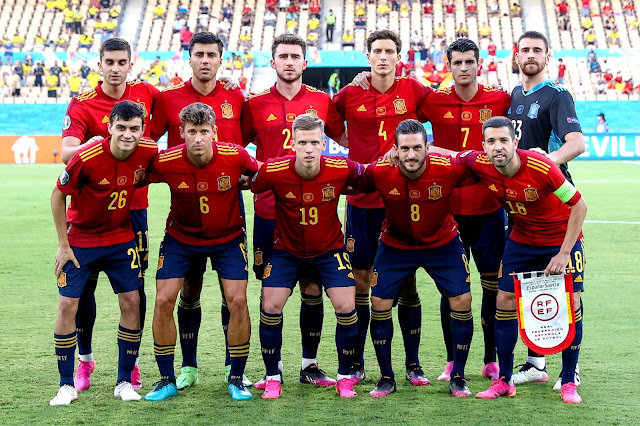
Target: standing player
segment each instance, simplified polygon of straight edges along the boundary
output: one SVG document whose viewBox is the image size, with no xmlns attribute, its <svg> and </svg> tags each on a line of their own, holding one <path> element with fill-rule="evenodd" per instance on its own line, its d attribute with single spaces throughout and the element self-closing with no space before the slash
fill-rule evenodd
<svg viewBox="0 0 640 426">
<path fill-rule="evenodd" d="M 548 156 L 550 160 L 559 166 L 567 180 L 572 183 L 567 163 L 585 151 L 584 137 L 577 116 L 572 96 L 565 88 L 557 84 L 552 80 L 545 80 L 545 68 L 549 61 L 548 41 L 544 35 L 535 31 L 527 31 L 519 38 L 516 59 L 522 71 L 522 84 L 515 87 L 511 95 L 511 105 L 508 115 L 512 121 L 520 149 L 531 149 Z M 518 384 L 532 381 L 545 383 L 548 379 L 544 357 L 530 350 L 527 361 L 514 376 L 514 382 Z M 576 384 L 580 383 L 578 373 L 576 369 Z M 553 389 L 560 389 L 559 381 Z"/>
<path fill-rule="evenodd" d="M 206 258 L 209 257 L 221 280 L 230 314 L 228 342 L 231 359 L 228 391 L 234 400 L 251 399 L 252 395 L 241 382 L 249 350 L 250 322 L 246 296 L 248 270 L 246 254 L 246 235 L 244 231 L 244 216 L 239 202 L 240 190 L 238 184 L 240 176 L 256 174 L 257 166 L 255 160 L 242 148 L 233 144 L 213 142 L 216 136 L 215 116 L 212 107 L 201 103 L 187 105 L 180 113 L 180 132 L 186 143 L 170 149 L 159 154 L 152 165 L 149 181 L 167 182 L 171 190 L 172 201 L 165 236 L 160 249 L 157 277 L 157 292 L 153 323 L 154 351 L 162 378 L 146 396 L 146 400 L 157 401 L 178 395 L 173 367 L 176 333 L 173 311 L 176 299 L 187 273 L 197 268 L 206 268 Z M 202 276 L 205 270 L 198 270 L 198 276 Z"/>
<path fill-rule="evenodd" d="M 274 197 L 277 211 L 273 249 L 262 277 L 262 303 L 260 317 L 260 339 L 266 370 L 266 383 L 262 399 L 278 399 L 282 391 L 282 374 L 278 367 L 282 342 L 282 310 L 296 283 L 303 273 L 321 282 L 334 307 L 337 320 L 335 337 L 338 355 L 338 374 L 335 388 L 341 397 L 356 397 L 351 376 L 351 368 L 356 347 L 357 325 L 357 316 L 355 308 L 355 286 L 348 255 L 344 248 L 344 238 L 337 212 L 339 196 L 345 186 L 358 185 L 363 166 L 346 159 L 337 159 L 320 155 L 326 146 L 322 119 L 310 114 L 302 114 L 295 119 L 292 128 L 292 144 L 296 155 L 269 160 L 262 167 L 251 183 L 251 190 L 256 193 L 271 191 Z"/>
<path fill-rule="evenodd" d="M 460 38 L 448 45 L 447 56 L 455 84 L 451 87 L 438 90 L 426 99 L 418 114 L 421 121 L 431 121 L 435 146 L 455 151 L 482 150 L 482 124 L 491 117 L 506 115 L 509 107 L 510 96 L 501 90 L 481 85 L 477 80 L 479 49 L 475 42 L 466 38 Z M 506 241 L 506 215 L 499 202 L 485 186 L 479 184 L 454 189 L 451 204 L 455 220 L 458 224 L 461 238 L 468 258 L 472 254 L 480 275 L 482 290 L 481 322 L 484 336 L 484 363 L 481 376 L 495 380 L 499 379 L 496 358 L 494 336 L 495 308 L 498 285 L 497 279 L 500 262 Z M 449 380 L 453 362 L 453 351 L 448 298 L 443 296 L 441 300 L 441 321 L 447 353 L 447 364 L 439 380 Z"/>
<path fill-rule="evenodd" d="M 371 81 L 362 81 L 362 86 L 351 84 L 342 89 L 333 99 L 338 110 L 347 123 L 349 138 L 349 159 L 363 163 L 374 162 L 392 148 L 396 126 L 404 119 L 416 118 L 416 111 L 432 91 L 412 78 L 395 78 L 395 67 L 400 58 L 401 40 L 397 34 L 389 30 L 380 30 L 372 33 L 366 41 L 368 52 L 367 57 L 371 67 Z M 359 321 L 358 348 L 353 378 L 358 382 L 366 377 L 364 366 L 364 348 L 370 316 L 369 299 L 372 269 L 385 213 L 380 193 L 348 195 L 346 222 L 346 247 L 351 256 L 356 286 L 356 305 Z M 429 382 L 421 368 L 418 356 L 421 325 L 421 308 L 420 299 L 416 289 L 414 277 L 408 277 L 404 291 L 398 302 L 398 316 L 405 344 L 406 358 L 406 378 L 414 385 L 428 385 Z"/>
<path fill-rule="evenodd" d="M 77 390 L 74 386 L 73 376 L 75 348 L 77 343 L 76 318 L 78 299 L 83 292 L 90 274 L 101 269 L 108 275 L 114 291 L 118 296 L 121 314 L 117 336 L 119 352 L 117 381 L 113 395 L 127 401 L 141 399 L 131 385 L 131 375 L 139 349 L 141 337 L 138 288 L 142 285 L 142 272 L 140 268 L 140 257 L 132 229 L 130 211 L 135 191 L 157 152 L 157 145 L 151 140 L 140 140 L 144 132 L 145 112 L 141 106 L 131 101 L 124 101 L 115 105 L 109 116 L 108 131 L 112 137 L 87 144 L 77 151 L 61 175 L 51 197 L 52 212 L 59 242 L 55 265 L 60 297 L 54 340 L 60 378 L 60 389 L 49 405 L 68 405 L 77 399 Z M 66 215 L 66 196 L 71 196 L 72 215 Z"/>
<path fill-rule="evenodd" d="M 244 97 L 240 89 L 226 90 L 223 85 L 216 81 L 217 71 L 222 63 L 223 43 L 217 36 L 209 32 L 202 32 L 194 35 L 189 44 L 189 64 L 192 69 L 193 77 L 187 81 L 164 91 L 159 95 L 154 106 L 151 135 L 156 140 L 168 132 L 168 148 L 182 144 L 180 112 L 186 106 L 196 102 L 201 102 L 212 107 L 216 118 L 217 140 L 243 145 L 240 119 L 244 101 Z M 183 359 L 181 372 L 177 380 L 177 388 L 180 390 L 188 388 L 198 382 L 197 357 L 197 344 L 201 318 L 200 294 L 202 287 L 202 275 L 189 274 L 185 279 L 178 306 L 178 320 L 181 348 Z M 222 291 L 221 316 L 225 339 L 229 323 L 229 310 Z M 225 359 L 225 380 L 228 376 L 232 365 L 227 347 Z M 245 385 L 250 386 L 251 382 L 246 381 Z"/>
<path fill-rule="evenodd" d="M 345 132 L 344 123 L 327 94 L 309 86 L 302 84 L 302 74 L 308 64 L 305 59 L 306 42 L 295 34 L 284 34 L 275 38 L 272 45 L 272 54 L 271 67 L 276 70 L 277 78 L 275 85 L 261 93 L 248 98 L 245 104 L 242 117 L 243 137 L 245 143 L 253 141 L 257 147 L 256 160 L 264 161 L 290 154 L 292 147 L 292 124 L 297 116 L 305 113 L 315 115 L 326 123 L 327 135 L 337 141 L 341 141 Z M 321 287 L 304 277 L 300 283 L 302 300 L 300 314 L 300 325 L 302 337 L 302 360 L 300 382 L 332 387 L 336 382 L 327 376 L 317 365 L 316 355 L 321 335 L 323 320 L 323 307 Z M 269 258 L 274 240 L 273 233 L 275 222 L 275 200 L 271 190 L 255 195 L 253 248 L 254 252 L 254 270 L 257 279 L 262 279 L 266 262 Z M 265 383 L 264 379 L 254 385 L 258 389 L 264 389 Z"/>
<path fill-rule="evenodd" d="M 584 254 L 581 228 L 587 211 L 586 203 L 577 190 L 570 184 L 557 166 L 546 156 L 526 150 L 517 149 L 518 143 L 512 123 L 505 117 L 494 117 L 483 124 L 484 148 L 486 154 L 476 151 L 459 154 L 464 163 L 501 201 L 511 218 L 513 227 L 505 248 L 500 270 L 496 317 L 496 344 L 500 369 L 500 379 L 492 383 L 488 390 L 475 395 L 480 398 L 493 399 L 502 396 L 515 396 L 516 390 L 512 374 L 513 366 L 513 351 L 518 338 L 518 326 L 512 273 L 544 270 L 546 274 L 562 274 L 568 268 L 573 270 L 575 319 L 575 337 L 570 346 L 562 352 L 563 368 L 561 380 L 562 399 L 566 403 L 579 403 L 583 400 L 578 394 L 574 377 L 581 343 L 583 326 L 580 294 L 583 289 L 584 273 Z"/>
<path fill-rule="evenodd" d="M 62 159 L 66 164 L 76 151 L 93 137 L 108 137 L 109 114 L 116 103 L 122 100 L 131 100 L 141 105 L 147 120 L 159 90 L 149 84 L 142 82 L 127 82 L 127 76 L 133 65 L 131 61 L 131 47 L 126 40 L 119 38 L 110 38 L 101 45 L 99 66 L 104 80 L 94 89 L 74 97 L 70 102 L 63 122 Z M 78 391 L 89 389 L 91 374 L 96 367 L 91 348 L 92 334 L 96 316 L 95 291 L 98 275 L 92 273 L 79 302 L 77 320 L 79 363 L 75 384 Z M 148 261 L 147 188 L 142 188 L 136 191 L 131 207 L 131 219 L 140 255 L 143 275 L 148 265 Z M 144 328 L 146 301 L 144 282 L 140 288 L 140 329 Z M 132 375 L 132 382 L 135 389 L 140 389 L 142 385 L 137 359 Z M 146 126 L 144 136 L 148 137 L 150 126 Z M 71 209 L 68 212 L 70 218 L 77 213 Z"/>
<path fill-rule="evenodd" d="M 454 187 L 470 176 L 465 168 L 449 157 L 428 154 L 426 130 L 418 120 L 409 119 L 401 122 L 395 132 L 395 143 L 399 157 L 399 167 L 392 167 L 388 161 L 382 160 L 370 165 L 365 172 L 364 187 L 377 190 L 384 202 L 386 217 L 374 264 L 372 278 L 372 308 L 371 335 L 381 371 L 381 378 L 370 393 L 371 397 L 384 397 L 397 390 L 391 360 L 391 344 L 393 329 L 391 310 L 394 299 L 400 296 L 406 278 L 414 274 L 421 266 L 430 274 L 440 292 L 449 299 L 451 331 L 454 350 L 452 376 L 450 383 L 450 392 L 455 397 L 467 397 L 472 395 L 466 384 L 464 370 L 473 334 L 469 270 L 466 256 L 451 211 L 451 200 Z"/>
</svg>

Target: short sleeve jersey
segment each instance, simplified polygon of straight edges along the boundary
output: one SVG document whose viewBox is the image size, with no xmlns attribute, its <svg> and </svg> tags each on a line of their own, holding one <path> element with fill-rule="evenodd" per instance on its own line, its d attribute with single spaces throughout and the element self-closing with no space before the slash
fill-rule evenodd
<svg viewBox="0 0 640 426">
<path fill-rule="evenodd" d="M 563 203 L 554 193 L 567 180 L 559 168 L 545 156 L 526 150 L 517 149 L 516 153 L 521 159 L 521 168 L 510 178 L 498 172 L 485 153 L 478 151 L 468 151 L 457 155 L 460 159 L 485 186 L 499 198 L 513 222 L 513 228 L 510 238 L 519 243 L 536 246 L 560 246 L 564 240 L 571 208 L 580 198 L 580 192 L 576 193 L 567 203 Z"/>
<path fill-rule="evenodd" d="M 254 177 L 250 185 L 253 192 L 272 191 L 275 196 L 277 215 L 275 219 L 274 248 L 282 250 L 303 258 L 310 258 L 344 246 L 344 238 L 337 210 L 340 193 L 346 185 L 359 185 L 364 170 L 360 164 L 347 159 L 322 156 L 319 173 L 313 179 L 307 179 L 300 176 L 295 169 L 295 155 L 270 160 L 263 164 L 258 173 Z"/>
<path fill-rule="evenodd" d="M 139 186 L 157 151 L 157 145 L 151 139 L 142 139 L 131 155 L 125 160 L 119 160 L 112 155 L 108 139 L 102 139 L 84 146 L 76 152 L 58 179 L 57 186 L 63 194 L 71 196 L 70 211 L 67 215 L 68 227 L 68 238 L 71 246 L 80 247 L 104 247 L 127 242 L 134 238 L 130 216 L 130 212 L 135 190 Z"/>
<path fill-rule="evenodd" d="M 526 149 L 537 147 L 549 152 L 554 151 L 564 144 L 566 134 L 574 132 L 582 132 L 572 96 L 567 89 L 547 79 L 525 94 L 522 84 L 518 84 L 513 90 L 511 96 L 511 105 L 507 114 L 514 124 L 516 136 L 519 140 L 519 148 Z M 567 164 L 561 164 L 560 168 L 567 179 L 571 182 L 571 177 L 569 173 Z"/>
<path fill-rule="evenodd" d="M 403 77 L 396 77 L 392 86 L 382 94 L 372 86 L 367 91 L 353 84 L 349 84 L 334 96 L 334 102 L 339 112 L 347 123 L 349 144 L 349 158 L 362 164 L 375 162 L 380 157 L 390 150 L 394 143 L 395 133 L 398 124 L 405 119 L 417 119 L 416 112 L 432 90 L 414 79 Z M 366 194 L 351 195 L 347 197 L 348 203 L 361 208 L 380 208 L 384 205 L 378 193 Z"/>
<path fill-rule="evenodd" d="M 433 145 L 454 151 L 475 150 L 482 150 L 482 129 L 483 123 L 493 116 L 506 116 L 510 103 L 510 95 L 499 89 L 478 84 L 478 93 L 471 100 L 467 101 L 462 100 L 455 90 L 455 86 L 437 90 L 425 100 L 418 114 L 420 121 L 431 121 L 434 138 Z M 452 205 L 453 213 L 457 215 L 479 215 L 491 213 L 500 208 L 500 203 L 483 185 L 475 185 L 456 188 L 452 199 Z"/>
<path fill-rule="evenodd" d="M 157 99 L 152 112 L 151 131 L 151 137 L 157 141 L 162 135 L 168 131 L 168 147 L 170 148 L 184 143 L 179 131 L 180 123 L 179 113 L 183 108 L 197 101 L 212 106 L 216 118 L 215 123 L 217 127 L 217 140 L 243 145 L 240 121 L 244 102 L 244 97 L 240 89 L 226 90 L 219 82 L 214 89 L 207 95 L 203 95 L 193 87 L 191 80 L 188 81 L 167 89 L 160 93 Z"/>
<path fill-rule="evenodd" d="M 455 186 L 466 185 L 475 182 L 468 171 L 457 159 L 437 154 L 428 154 L 426 162 L 426 167 L 422 175 L 414 180 L 410 179 L 397 167 L 392 167 L 385 159 L 368 165 L 364 176 L 362 189 L 367 190 L 375 188 L 383 199 L 386 215 L 382 228 L 381 240 L 387 245 L 401 249 L 422 249 L 438 247 L 447 243 L 458 235 L 457 226 L 451 212 L 451 199 Z"/>
<path fill-rule="evenodd" d="M 274 85 L 269 89 L 259 94 L 249 97 L 245 103 L 242 118 L 243 137 L 245 144 L 253 141 L 257 147 L 256 158 L 261 162 L 291 154 L 292 142 L 292 123 L 299 114 L 309 113 L 315 115 L 325 122 L 325 132 L 331 139 L 338 140 L 345 131 L 344 123 L 337 111 L 329 96 L 325 93 L 307 85 L 302 85 L 301 89 L 293 99 L 289 100 L 280 94 Z M 256 195 L 254 206 L 256 214 L 265 219 L 275 220 L 275 202 L 271 193 L 266 192 Z"/>
<path fill-rule="evenodd" d="M 146 128 L 144 134 L 145 138 L 150 136 L 150 128 L 149 119 L 156 97 L 160 92 L 153 86 L 144 82 L 127 82 L 125 92 L 119 100 L 105 94 L 100 83 L 94 89 L 76 96 L 72 98 L 68 106 L 66 115 L 63 121 L 62 137 L 72 136 L 80 139 L 82 144 L 95 136 L 106 138 L 110 137 L 108 130 L 109 117 L 112 109 L 119 101 L 130 100 L 141 104 L 145 112 L 145 120 Z M 147 198 L 148 188 L 144 187 L 137 191 L 131 207 L 134 210 L 145 209 L 149 206 Z"/>
<path fill-rule="evenodd" d="M 239 179 L 242 175 L 251 176 L 258 171 L 256 160 L 248 154 L 245 149 L 234 144 L 217 142 L 213 144 L 214 151 L 212 159 L 203 167 L 193 164 L 188 157 L 185 144 L 160 152 L 155 159 L 150 171 L 148 180 L 152 182 L 165 182 L 169 185 L 171 193 L 171 206 L 166 225 L 167 233 L 182 243 L 201 246 L 226 243 L 242 233 L 244 220 L 239 203 Z"/>
</svg>

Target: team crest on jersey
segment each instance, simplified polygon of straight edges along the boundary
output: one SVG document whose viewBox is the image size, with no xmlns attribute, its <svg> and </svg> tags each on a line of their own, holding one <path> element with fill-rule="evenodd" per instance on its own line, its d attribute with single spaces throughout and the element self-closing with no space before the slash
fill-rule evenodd
<svg viewBox="0 0 640 426">
<path fill-rule="evenodd" d="M 397 99 L 393 101 L 394 109 L 395 113 L 398 114 L 405 114 L 407 111 L 406 105 L 404 99 Z"/>
<path fill-rule="evenodd" d="M 314 200 L 314 196 L 313 193 L 304 193 L 303 196 L 303 201 L 306 202 L 312 202 Z"/>
<path fill-rule="evenodd" d="M 525 190 L 524 188 L 525 197 L 526 201 L 530 201 L 531 202 L 537 200 L 539 197 L 536 189 L 532 188 L 526 188 Z"/>
<path fill-rule="evenodd" d="M 317 110 L 311 108 L 306 110 L 306 113 L 315 116 L 313 117 L 318 117 L 318 115 Z"/>
<path fill-rule="evenodd" d="M 518 114 L 518 115 L 523 113 L 524 109 L 524 105 L 518 105 L 518 107 L 516 109 L 516 114 Z"/>
<path fill-rule="evenodd" d="M 409 193 L 410 198 L 419 198 L 420 196 L 420 191 L 416 190 L 410 190 Z"/>
<path fill-rule="evenodd" d="M 58 278 L 57 283 L 58 287 L 61 288 L 66 287 L 67 285 L 66 274 L 65 272 L 61 272 Z"/>
<path fill-rule="evenodd" d="M 429 199 L 434 200 L 436 200 L 442 198 L 442 187 L 438 185 L 435 185 L 428 188 L 429 192 Z"/>
<path fill-rule="evenodd" d="M 221 113 L 222 117 L 226 119 L 230 119 L 233 118 L 233 112 L 232 105 L 228 103 L 225 103 L 221 105 Z"/>
<path fill-rule="evenodd" d="M 230 189 L 231 185 L 230 176 L 222 176 L 217 179 L 218 185 L 218 190 L 221 191 L 226 191 Z"/>
<path fill-rule="evenodd" d="M 69 129 L 71 124 L 71 120 L 69 116 L 70 115 L 66 115 L 63 120 L 63 124 L 62 126 L 63 130 L 65 130 Z"/>
<path fill-rule="evenodd" d="M 164 255 L 161 255 L 160 257 L 159 255 L 157 268 L 159 270 L 163 268 L 164 260 Z"/>
<path fill-rule="evenodd" d="M 377 108 L 376 109 L 376 114 L 379 115 L 384 115 L 386 112 L 386 107 L 379 107 Z"/>
<path fill-rule="evenodd" d="M 372 274 L 370 284 L 371 282 L 371 287 L 375 287 L 377 285 L 378 277 L 378 272 L 373 272 Z"/>
<path fill-rule="evenodd" d="M 272 267 L 272 266 L 273 265 L 269 264 L 265 267 L 263 275 L 263 279 L 269 278 L 271 273 Z"/>
<path fill-rule="evenodd" d="M 295 120 L 296 116 L 296 114 L 294 113 L 287 113 L 286 116 L 286 121 L 289 122 L 293 122 Z"/>
<path fill-rule="evenodd" d="M 486 109 L 481 109 L 479 112 L 479 122 L 482 123 L 483 123 L 492 117 L 492 110 L 490 109 L 484 108 Z"/>
<path fill-rule="evenodd" d="M 472 118 L 472 113 L 469 111 L 463 111 L 461 115 L 461 119 L 464 121 L 470 121 Z"/>
<path fill-rule="evenodd" d="M 535 104 L 531 104 L 529 111 L 527 115 L 530 119 L 536 119 L 538 116 L 538 112 L 540 108 L 540 105 L 536 103 Z"/>
<path fill-rule="evenodd" d="M 208 183 L 206 182 L 199 182 L 197 185 L 197 190 L 199 191 L 203 191 L 203 192 L 208 190 Z"/>
<path fill-rule="evenodd" d="M 126 184 L 128 179 L 127 178 L 126 176 L 119 176 L 117 180 L 117 184 L 118 186 L 122 186 Z"/>
<path fill-rule="evenodd" d="M 261 251 L 258 251 L 254 252 L 254 261 L 255 265 L 259 266 L 263 264 L 263 252 Z"/>
<path fill-rule="evenodd" d="M 59 177 L 59 181 L 61 185 L 65 185 L 69 180 L 70 179 L 69 175 L 65 169 L 60 175 Z"/>
<path fill-rule="evenodd" d="M 330 201 L 334 199 L 335 199 L 335 187 L 329 186 L 330 187 L 323 188 L 322 192 L 323 196 L 322 201 Z"/>
<path fill-rule="evenodd" d="M 144 168 L 140 168 L 134 172 L 134 184 L 136 184 L 142 180 L 144 178 L 145 174 L 145 170 Z"/>
<path fill-rule="evenodd" d="M 146 117 L 149 115 L 145 103 L 141 101 L 138 99 L 136 102 L 140 105 L 143 110 L 145 118 Z"/>
<path fill-rule="evenodd" d="M 516 198 L 517 196 L 517 194 L 515 190 L 508 188 L 506 190 L 506 195 L 511 198 Z"/>
<path fill-rule="evenodd" d="M 355 239 L 353 238 L 348 238 L 346 241 L 346 250 L 349 252 L 354 252 L 355 243 Z"/>
</svg>

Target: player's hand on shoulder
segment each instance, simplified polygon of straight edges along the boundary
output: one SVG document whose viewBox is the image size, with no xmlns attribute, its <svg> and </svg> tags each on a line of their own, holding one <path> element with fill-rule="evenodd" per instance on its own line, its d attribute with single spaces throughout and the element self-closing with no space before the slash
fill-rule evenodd
<svg viewBox="0 0 640 426">
<path fill-rule="evenodd" d="M 363 90 L 367 90 L 369 89 L 371 85 L 370 80 L 371 76 L 371 72 L 367 71 L 363 71 L 356 75 L 353 80 L 352 83 L 357 86 L 363 89 Z"/>
<path fill-rule="evenodd" d="M 101 139 L 103 139 L 103 137 L 97 135 L 95 136 L 94 136 L 85 142 L 87 145 Z"/>
<path fill-rule="evenodd" d="M 532 147 L 534 148 L 530 148 L 529 151 L 532 151 L 545 156 L 549 156 L 549 154 L 541 148 L 537 147 Z"/>
<path fill-rule="evenodd" d="M 226 90 L 234 90 L 238 88 L 239 86 L 238 82 L 231 79 L 232 78 L 226 77 L 221 77 L 217 80 L 224 86 L 222 87 Z"/>
<path fill-rule="evenodd" d="M 397 167 L 399 164 L 399 157 L 397 149 L 395 145 L 392 145 L 391 149 L 386 153 L 384 154 L 383 159 L 384 160 L 388 161 L 392 166 Z"/>
<path fill-rule="evenodd" d="M 73 262 L 77 269 L 81 267 L 75 256 L 74 252 L 70 246 L 63 247 L 59 246 L 55 258 L 55 274 L 58 278 L 62 272 L 63 267 L 70 261 Z"/>
</svg>

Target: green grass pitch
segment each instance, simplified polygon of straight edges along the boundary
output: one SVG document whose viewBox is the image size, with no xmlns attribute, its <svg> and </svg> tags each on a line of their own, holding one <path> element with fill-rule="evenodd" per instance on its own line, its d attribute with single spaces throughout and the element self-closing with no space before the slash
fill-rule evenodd
<svg viewBox="0 0 640 426">
<path fill-rule="evenodd" d="M 589 207 L 585 231 L 586 257 L 585 329 L 580 361 L 584 404 L 575 407 L 562 404 L 559 394 L 551 389 L 560 370 L 559 354 L 548 358 L 550 382 L 519 385 L 517 397 L 491 401 L 451 398 L 446 384 L 435 380 L 446 363 L 439 322 L 439 295 L 424 270 L 417 275 L 423 311 L 421 362 L 433 385 L 414 389 L 404 380 L 402 339 L 397 324 L 393 349 L 394 363 L 399 385 L 397 393 L 378 401 L 367 396 L 379 374 L 371 342 L 367 341 L 366 354 L 368 379 L 357 387 L 358 398 L 340 401 L 334 389 L 321 389 L 299 384 L 300 340 L 298 323 L 299 293 L 297 289 L 285 309 L 283 357 L 285 382 L 283 396 L 277 401 L 261 401 L 259 391 L 253 391 L 254 400 L 242 403 L 231 401 L 223 381 L 223 335 L 220 325 L 220 296 L 214 272 L 207 272 L 202 298 L 203 318 L 199 348 L 200 384 L 177 398 L 158 403 L 140 402 L 125 403 L 113 397 L 117 355 L 116 334 L 118 315 L 117 300 L 102 273 L 97 292 L 98 313 L 93 347 L 98 366 L 90 390 L 80 393 L 79 400 L 68 407 L 48 407 L 59 386 L 52 339 L 58 296 L 53 269 L 57 241 L 50 211 L 50 192 L 63 165 L 0 165 L 0 221 L 1 225 L 0 268 L 3 298 L 0 308 L 2 318 L 0 424 L 296 424 L 303 423 L 350 424 L 379 423 L 473 424 L 640 424 L 640 388 L 636 370 L 640 353 L 638 269 L 633 266 L 640 251 L 640 162 L 574 162 L 570 169 Z M 143 395 L 159 376 L 152 349 L 151 320 L 155 298 L 154 270 L 169 203 L 168 191 L 165 185 L 151 186 L 149 220 L 151 244 L 150 269 L 147 274 L 147 323 L 141 347 L 141 366 L 144 384 Z M 482 364 L 482 334 L 479 322 L 480 302 L 479 276 L 472 272 L 475 321 L 475 334 L 466 371 L 473 394 L 488 388 L 489 382 L 480 376 Z M 259 283 L 251 278 L 248 293 L 253 329 L 247 375 L 255 381 L 264 374 L 257 331 Z M 334 376 L 337 364 L 333 335 L 336 320 L 326 297 L 324 333 L 318 357 L 320 366 Z M 516 349 L 516 363 L 523 362 L 527 352 L 520 342 Z M 245 196 L 250 233 L 253 213 L 249 193 Z M 176 369 L 182 359 L 176 349 Z"/>
</svg>

